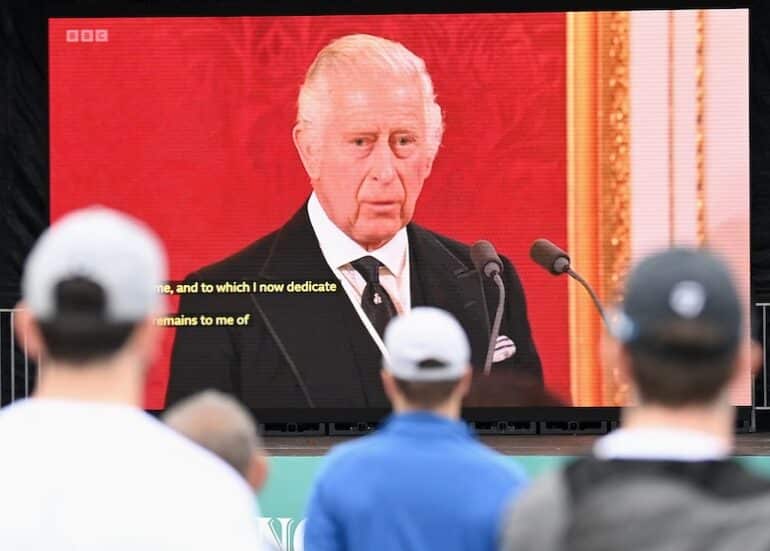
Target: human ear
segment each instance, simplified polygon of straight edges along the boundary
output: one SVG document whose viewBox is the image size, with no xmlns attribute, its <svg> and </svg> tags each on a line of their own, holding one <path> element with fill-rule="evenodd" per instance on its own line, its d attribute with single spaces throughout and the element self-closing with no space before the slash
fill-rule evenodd
<svg viewBox="0 0 770 551">
<path fill-rule="evenodd" d="M 424 179 L 427 179 L 430 175 L 432 170 L 432 166 L 435 159 L 435 155 L 432 155 L 427 158 L 426 163 L 425 170 Z"/>
<path fill-rule="evenodd" d="M 16 311 L 13 317 L 14 329 L 18 342 L 21 347 L 25 348 L 29 357 L 38 358 L 43 357 L 45 350 L 44 342 L 38 326 L 31 314 L 23 302 L 19 302 L 16 307 Z"/>
<path fill-rule="evenodd" d="M 269 464 L 266 456 L 262 453 L 260 451 L 254 450 L 249 459 L 249 463 L 247 468 L 246 479 L 249 486 L 253 489 L 255 493 L 259 493 L 264 486 L 267 480 L 269 472 Z"/>
<path fill-rule="evenodd" d="M 633 386 L 634 381 L 631 371 L 631 359 L 628 351 L 623 344 L 609 334 L 605 333 L 602 338 L 600 350 L 603 364 L 610 367 L 613 379 L 619 391 L 620 395 L 626 398 Z"/>
<path fill-rule="evenodd" d="M 751 370 L 752 376 L 756 376 L 763 364 L 763 356 L 764 352 L 762 346 L 758 343 L 752 340 L 750 344 L 750 353 L 749 351 Z"/>
<path fill-rule="evenodd" d="M 127 345 L 136 353 L 143 365 L 149 366 L 151 362 L 155 360 L 159 352 L 162 338 L 162 328 L 155 324 L 156 315 L 152 315 L 147 317 L 138 324 L 130 338 Z"/>
<path fill-rule="evenodd" d="M 471 387 L 472 377 L 472 371 L 473 370 L 469 369 L 463 376 L 460 380 L 457 391 L 461 400 L 466 397 L 470 391 Z"/>
<path fill-rule="evenodd" d="M 381 369 L 380 374 L 383 386 L 384 391 L 391 403 L 400 399 L 400 395 L 396 387 L 395 382 L 392 375 L 384 369 Z"/>
<path fill-rule="evenodd" d="M 750 377 L 755 377 L 763 365 L 763 350 L 761 345 L 751 339 L 747 339 L 738 345 L 738 350 L 733 361 L 731 383 L 741 379 L 746 373 L 746 365 L 750 370 Z"/>
<path fill-rule="evenodd" d="M 307 125 L 298 123 L 294 126 L 292 134 L 294 143 L 307 174 L 311 181 L 317 180 L 320 175 L 319 164 L 319 144 L 315 132 L 311 132 Z"/>
</svg>

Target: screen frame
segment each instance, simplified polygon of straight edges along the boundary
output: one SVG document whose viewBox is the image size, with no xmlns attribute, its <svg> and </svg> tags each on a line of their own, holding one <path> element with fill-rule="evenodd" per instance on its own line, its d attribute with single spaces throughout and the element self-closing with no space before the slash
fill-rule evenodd
<svg viewBox="0 0 770 551">
<path fill-rule="evenodd" d="M 44 153 L 48 169 L 46 191 L 50 191 L 50 149 L 48 115 L 50 86 L 48 80 L 48 20 L 59 18 L 132 17 L 221 17 L 319 15 L 361 15 L 483 13 L 499 12 L 504 13 L 566 11 L 687 9 L 731 8 L 740 9 L 749 8 L 749 21 L 752 17 L 752 3 L 746 0 L 729 2 L 711 0 L 693 1 L 689 0 L 663 1 L 592 2 L 582 3 L 553 0 L 527 0 L 501 6 L 499 1 L 481 0 L 461 6 L 434 1 L 406 2 L 400 1 L 386 2 L 378 0 L 346 7 L 334 7 L 290 0 L 268 0 L 257 5 L 244 1 L 207 2 L 197 1 L 182 4 L 162 1 L 139 4 L 124 0 L 117 0 L 107 5 L 54 3 L 50 1 L 45 4 L 45 23 L 46 81 L 45 108 L 46 140 Z M 556 406 L 522 407 L 463 408 L 463 418 L 470 422 L 619 422 L 621 412 L 619 407 Z M 261 409 L 251 410 L 260 423 L 378 423 L 389 413 L 389 409 L 373 408 L 277 408 Z M 755 424 L 756 383 L 752 382 L 752 405 L 736 406 L 737 427 Z M 45 206 L 49 211 L 45 213 L 50 221 L 49 203 L 46 199 Z M 750 135 L 750 151 L 755 149 Z M 751 77 L 749 87 L 751 95 Z"/>
</svg>

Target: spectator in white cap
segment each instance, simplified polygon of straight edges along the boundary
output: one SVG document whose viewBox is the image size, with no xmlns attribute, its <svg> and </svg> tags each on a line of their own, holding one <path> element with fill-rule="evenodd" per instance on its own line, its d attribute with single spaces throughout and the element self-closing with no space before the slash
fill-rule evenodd
<svg viewBox="0 0 770 551">
<path fill-rule="evenodd" d="M 164 302 L 155 289 L 166 278 L 166 261 L 161 243 L 148 228 L 136 220 L 112 210 L 97 207 L 78 211 L 64 217 L 45 232 L 27 259 L 22 282 L 22 310 L 16 317 L 17 334 L 28 346 L 30 353 L 42 358 L 38 384 L 31 398 L 17 402 L 0 411 L 0 548 L 17 550 L 76 549 L 83 551 L 132 550 L 202 550 L 220 549 L 253 551 L 259 547 L 256 502 L 244 481 L 218 458 L 185 439 L 140 409 L 146 371 L 158 347 L 159 331 L 153 320 L 164 313 Z"/>
<path fill-rule="evenodd" d="M 706 252 L 688 249 L 673 249 L 647 257 L 632 272 L 627 282 L 624 303 L 604 344 L 605 356 L 629 385 L 636 405 L 624 410 L 620 428 L 595 442 L 593 453 L 536 482 L 511 508 L 501 549 L 508 551 L 618 551 L 721 551 L 770 549 L 770 482 L 730 459 L 734 428 L 734 413 L 729 390 L 739 373 L 751 363 L 740 299 L 725 264 Z"/>
<path fill-rule="evenodd" d="M 517 465 L 478 442 L 460 417 L 462 401 L 469 389 L 471 377 L 469 344 L 463 329 L 451 315 L 437 308 L 419 307 L 391 322 L 384 334 L 388 357 L 383 360 L 382 378 L 385 391 L 393 407 L 393 413 L 374 434 L 338 446 L 331 452 L 315 482 L 308 507 L 305 540 L 305 551 L 406 549 L 411 550 L 476 551 L 496 549 L 503 506 L 524 486 L 525 478 Z"/>
</svg>

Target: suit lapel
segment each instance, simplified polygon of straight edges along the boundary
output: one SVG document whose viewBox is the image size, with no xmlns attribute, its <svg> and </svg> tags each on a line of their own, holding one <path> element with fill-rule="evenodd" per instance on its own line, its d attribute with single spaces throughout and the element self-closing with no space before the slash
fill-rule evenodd
<svg viewBox="0 0 770 551">
<path fill-rule="evenodd" d="M 259 273 L 260 281 L 282 283 L 312 281 L 337 281 L 337 293 L 258 293 L 254 296 L 298 369 L 317 407 L 378 407 L 386 405 L 379 378 L 381 354 L 324 258 L 309 219 L 305 205 L 277 233 L 269 254 Z M 407 226 L 409 234 L 412 306 L 429 305 L 445 309 L 454 315 L 467 331 L 473 352 L 472 361 L 475 366 L 483 365 L 489 331 L 489 320 L 481 279 L 477 271 L 458 258 L 433 234 L 414 224 Z"/>
<path fill-rule="evenodd" d="M 468 266 L 448 249 L 430 232 L 415 224 L 408 225 L 410 247 L 412 306 L 427 305 L 438 307 L 452 313 L 466 330 L 472 348 L 472 364 L 477 367 L 483 366 L 487 349 L 490 328 L 487 307 L 480 275 L 476 269 Z"/>
<path fill-rule="evenodd" d="M 378 375 L 381 354 L 361 323 L 345 292 L 324 259 L 304 205 L 278 232 L 260 274 L 260 280 L 276 282 L 332 281 L 337 283 L 337 293 L 259 293 L 254 295 L 301 374 L 317 407 L 369 407 L 376 395 L 382 395 Z"/>
</svg>

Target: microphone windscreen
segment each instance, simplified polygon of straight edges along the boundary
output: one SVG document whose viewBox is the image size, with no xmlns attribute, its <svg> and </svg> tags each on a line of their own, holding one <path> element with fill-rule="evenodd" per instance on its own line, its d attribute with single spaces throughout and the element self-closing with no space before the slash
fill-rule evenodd
<svg viewBox="0 0 770 551">
<path fill-rule="evenodd" d="M 532 245 L 530 251 L 530 256 L 533 261 L 554 275 L 558 275 L 565 272 L 569 268 L 570 260 L 566 252 L 548 240 L 544 239 L 537 239 Z M 563 260 L 557 263 L 561 259 Z"/>
<path fill-rule="evenodd" d="M 479 240 L 471 246 L 470 251 L 472 262 L 478 271 L 487 276 L 491 276 L 494 270 L 488 273 L 488 265 L 494 264 L 498 272 L 502 272 L 502 262 L 494 247 L 489 241 L 483 240 Z"/>
</svg>

